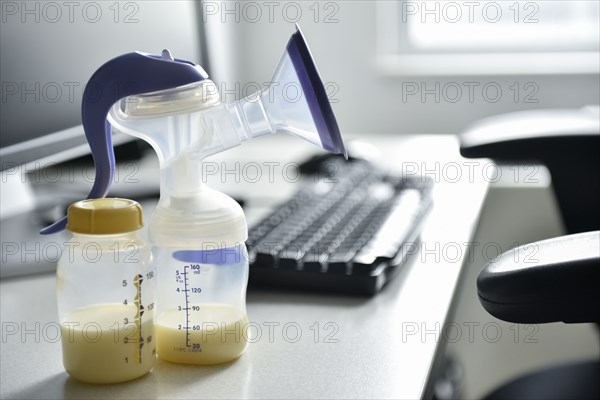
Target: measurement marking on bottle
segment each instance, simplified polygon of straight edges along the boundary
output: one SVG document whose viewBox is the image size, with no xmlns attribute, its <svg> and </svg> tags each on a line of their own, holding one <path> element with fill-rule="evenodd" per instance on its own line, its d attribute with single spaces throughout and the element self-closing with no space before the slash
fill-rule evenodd
<svg viewBox="0 0 600 400">
<path fill-rule="evenodd" d="M 190 266 L 185 265 L 183 273 L 184 279 L 184 287 L 183 291 L 185 292 L 185 302 L 186 324 L 185 328 L 186 332 L 186 347 L 191 347 L 189 344 L 189 327 L 190 323 L 189 306 L 189 293 L 188 284 L 187 273 L 186 269 Z"/>
<path fill-rule="evenodd" d="M 142 329 L 142 316 L 144 312 L 144 307 L 141 301 L 143 276 L 140 273 L 133 278 L 134 285 L 136 289 L 136 294 L 134 299 L 134 303 L 136 307 L 136 312 L 135 323 L 138 334 L 138 351 L 137 353 L 138 363 L 142 364 L 142 349 L 144 345 L 144 339 Z"/>
</svg>

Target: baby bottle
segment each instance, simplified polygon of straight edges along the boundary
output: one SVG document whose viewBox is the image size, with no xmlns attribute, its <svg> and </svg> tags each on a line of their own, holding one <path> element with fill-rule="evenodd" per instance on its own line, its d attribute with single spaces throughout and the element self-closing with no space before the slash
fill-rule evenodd
<svg viewBox="0 0 600 400">
<path fill-rule="evenodd" d="M 64 367 L 73 378 L 90 383 L 115 383 L 131 380 L 144 375 L 154 366 L 156 358 L 153 318 L 154 312 L 155 279 L 151 263 L 151 250 L 137 232 L 143 227 L 141 206 L 135 201 L 117 198 L 104 198 L 76 202 L 68 208 L 68 229 L 74 236 L 67 242 L 57 267 L 57 294 Z"/>
<path fill-rule="evenodd" d="M 189 171 L 201 171 L 199 162 L 183 157 L 175 162 L 188 164 L 189 191 L 172 191 L 172 186 L 161 183 L 161 199 L 153 215 L 149 230 L 158 279 L 157 286 L 156 334 L 158 356 L 165 361 L 190 364 L 214 364 L 226 362 L 238 358 L 244 351 L 248 343 L 246 304 L 246 289 L 248 278 L 248 260 L 245 242 L 247 238 L 247 229 L 245 217 L 241 208 L 233 199 L 198 182 L 193 182 L 195 173 Z"/>
</svg>

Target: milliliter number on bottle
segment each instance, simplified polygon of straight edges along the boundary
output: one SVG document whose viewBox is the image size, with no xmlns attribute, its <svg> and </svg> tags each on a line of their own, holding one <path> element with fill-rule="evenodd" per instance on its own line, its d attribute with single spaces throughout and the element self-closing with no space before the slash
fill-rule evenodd
<svg viewBox="0 0 600 400">
<path fill-rule="evenodd" d="M 192 343 L 190 340 L 190 330 L 197 331 L 201 329 L 200 325 L 191 325 L 191 313 L 200 311 L 200 306 L 190 306 L 190 293 L 201 294 L 201 288 L 190 285 L 190 275 L 200 275 L 200 264 L 185 265 L 182 272 L 176 269 L 176 281 L 181 285 L 176 289 L 178 293 L 183 293 L 183 305 L 178 305 L 178 311 L 185 312 L 185 326 L 178 325 L 178 330 L 185 330 L 185 347 L 189 349 L 189 351 L 201 351 L 200 344 L 198 343 Z"/>
<path fill-rule="evenodd" d="M 142 335 L 144 334 L 142 327 L 143 315 L 146 309 L 142 301 L 142 284 L 144 280 L 144 276 L 140 274 L 136 274 L 132 280 L 135 291 L 133 302 L 135 309 L 135 314 L 132 326 L 131 322 L 126 316 L 122 321 L 125 326 L 129 325 L 133 328 L 131 333 L 126 335 L 123 339 L 123 343 L 128 344 L 137 344 L 138 348 L 136 352 L 136 362 L 140 364 L 142 363 L 142 351 L 144 344 L 152 342 L 152 337 L 151 335 L 146 338 Z M 114 329 L 116 335 L 118 336 L 119 328 L 119 323 L 115 323 L 110 329 Z M 151 271 L 146 274 L 146 279 L 152 279 L 155 272 Z M 126 288 L 129 284 L 129 280 L 122 280 L 122 287 Z M 149 303 L 147 308 L 150 312 L 154 307 L 154 303 Z M 130 304 L 126 297 L 123 302 L 124 306 Z M 125 356 L 125 363 L 129 363 L 129 358 Z"/>
</svg>

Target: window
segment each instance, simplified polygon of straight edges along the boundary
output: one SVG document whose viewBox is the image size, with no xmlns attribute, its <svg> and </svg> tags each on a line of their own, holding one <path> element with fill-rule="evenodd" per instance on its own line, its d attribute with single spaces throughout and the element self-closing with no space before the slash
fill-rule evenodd
<svg viewBox="0 0 600 400">
<path fill-rule="evenodd" d="M 600 2 L 594 1 L 444 1 L 403 1 L 378 3 L 378 40 L 379 64 L 383 72 L 395 74 L 488 74 L 599 73 L 599 37 Z"/>
</svg>

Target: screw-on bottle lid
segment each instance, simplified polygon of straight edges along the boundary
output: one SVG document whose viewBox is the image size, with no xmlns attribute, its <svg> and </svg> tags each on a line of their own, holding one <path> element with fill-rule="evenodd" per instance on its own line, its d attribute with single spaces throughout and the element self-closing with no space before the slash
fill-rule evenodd
<svg viewBox="0 0 600 400">
<path fill-rule="evenodd" d="M 79 201 L 69 206 L 68 211 L 68 223 L 66 229 L 71 232 L 85 234 L 116 234 L 130 232 L 138 230 L 143 227 L 142 211 L 140 204 L 132 200 L 120 198 L 101 198 Z"/>
</svg>

